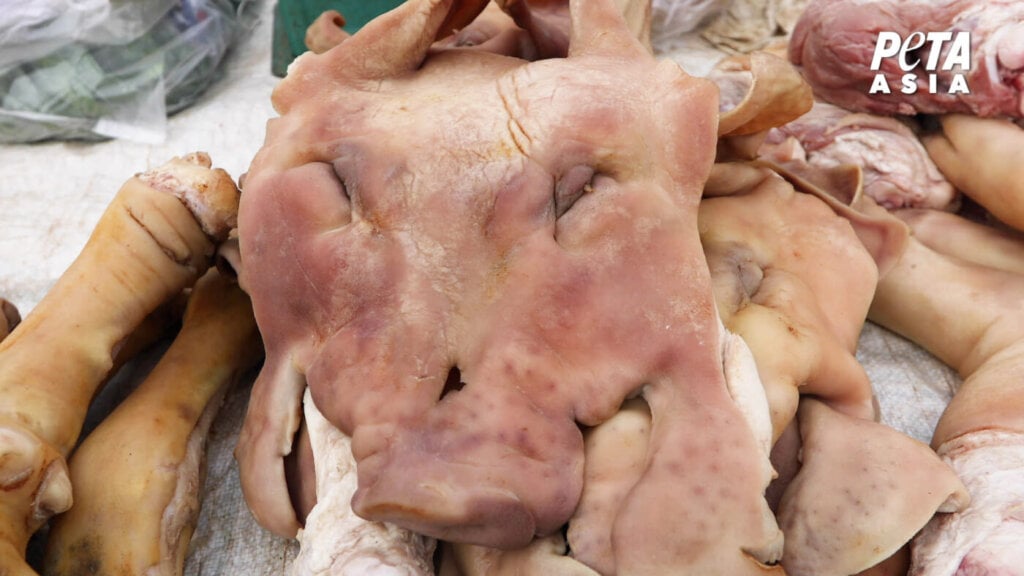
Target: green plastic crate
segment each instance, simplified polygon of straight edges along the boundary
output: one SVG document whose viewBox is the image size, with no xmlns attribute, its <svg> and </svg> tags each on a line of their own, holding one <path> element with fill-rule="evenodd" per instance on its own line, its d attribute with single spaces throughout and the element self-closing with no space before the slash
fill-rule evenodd
<svg viewBox="0 0 1024 576">
<path fill-rule="evenodd" d="M 306 51 L 305 43 L 305 34 L 308 27 L 326 10 L 336 10 L 342 14 L 346 20 L 345 31 L 353 34 L 377 16 L 394 8 L 401 4 L 403 0 L 278 0 L 274 14 L 274 33 L 272 53 L 272 71 L 275 76 L 284 77 L 290 63 L 299 55 Z"/>
</svg>

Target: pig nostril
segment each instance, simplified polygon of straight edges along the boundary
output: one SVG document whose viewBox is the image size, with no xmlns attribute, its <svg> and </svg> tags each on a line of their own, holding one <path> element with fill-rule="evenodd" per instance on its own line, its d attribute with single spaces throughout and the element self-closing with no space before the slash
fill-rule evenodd
<svg viewBox="0 0 1024 576">
<path fill-rule="evenodd" d="M 446 380 L 439 399 L 443 399 L 447 395 L 452 392 L 456 392 L 462 389 L 465 385 L 461 378 L 461 370 L 456 366 L 452 366 L 447 375 Z"/>
</svg>

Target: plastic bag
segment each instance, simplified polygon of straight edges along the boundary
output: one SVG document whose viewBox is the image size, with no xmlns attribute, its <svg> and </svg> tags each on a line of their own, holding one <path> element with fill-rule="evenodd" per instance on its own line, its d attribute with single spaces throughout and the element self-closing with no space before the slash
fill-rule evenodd
<svg viewBox="0 0 1024 576">
<path fill-rule="evenodd" d="M 167 116 L 193 103 L 215 78 L 217 67 L 238 33 L 242 0 L 55 0 L 27 3 L 34 6 L 7 10 L 21 0 L 0 0 L 0 143 L 21 143 L 52 139 L 86 139 L 124 138 L 154 144 L 164 139 Z"/>
</svg>

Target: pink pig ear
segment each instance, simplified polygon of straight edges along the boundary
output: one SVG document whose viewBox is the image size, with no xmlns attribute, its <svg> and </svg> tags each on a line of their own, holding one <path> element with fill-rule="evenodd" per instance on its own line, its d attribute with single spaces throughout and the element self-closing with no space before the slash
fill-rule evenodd
<svg viewBox="0 0 1024 576">
<path fill-rule="evenodd" d="M 416 69 L 420 66 L 433 42 L 472 22 L 486 8 L 487 0 L 409 0 L 398 7 L 378 17 L 345 42 L 340 49 L 334 51 L 336 59 L 332 66 L 347 77 L 369 80 L 375 80 L 398 76 Z"/>
<path fill-rule="evenodd" d="M 862 193 L 862 173 L 859 167 L 851 165 L 842 165 L 831 168 L 820 168 L 798 161 L 778 163 L 758 159 L 754 165 L 767 166 L 788 180 L 797 189 L 815 195 L 831 207 L 836 213 L 849 221 L 855 232 L 876 263 L 880 276 L 884 276 L 896 265 L 906 248 L 910 235 L 910 229 L 905 223 Z"/>
<path fill-rule="evenodd" d="M 571 29 L 568 54 L 570 58 L 585 55 L 609 55 L 621 57 L 650 57 L 649 53 L 631 32 L 620 10 L 613 0 L 570 0 Z"/>
</svg>

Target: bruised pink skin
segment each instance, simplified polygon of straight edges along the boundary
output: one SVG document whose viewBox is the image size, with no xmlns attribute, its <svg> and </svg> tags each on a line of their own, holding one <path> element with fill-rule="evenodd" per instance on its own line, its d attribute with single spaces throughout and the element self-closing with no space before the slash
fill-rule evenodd
<svg viewBox="0 0 1024 576">
<path fill-rule="evenodd" d="M 1024 26 L 1024 5 L 1014 0 L 818 0 L 809 5 L 794 29 L 789 46 L 790 61 L 799 66 L 818 97 L 850 110 L 883 114 L 962 113 L 986 117 L 1001 116 L 1024 118 L 1024 44 L 1019 40 Z M 970 54 L 971 68 L 965 75 L 970 94 L 947 94 L 953 71 L 937 70 L 939 93 L 929 94 L 928 72 L 923 69 L 928 53 L 921 53 L 922 65 L 916 69 L 918 88 L 914 94 L 902 94 L 903 72 L 896 57 L 883 60 L 879 71 L 870 70 L 879 31 L 892 31 L 906 39 L 912 32 L 968 31 L 971 36 Z M 869 93 L 876 73 L 884 74 L 892 94 Z M 940 69 L 945 58 L 943 53 L 937 62 Z"/>
<path fill-rule="evenodd" d="M 281 118 L 270 121 L 266 143 L 248 173 L 239 224 L 245 278 L 267 349 L 267 362 L 254 387 L 238 450 L 243 489 L 256 517 L 267 527 L 290 536 L 298 526 L 287 494 L 281 458 L 291 450 L 303 385 L 308 385 L 321 412 L 352 439 L 360 479 L 352 508 L 367 519 L 385 520 L 443 539 L 510 548 L 559 529 L 575 508 L 582 482 L 582 437 L 576 422 L 594 426 L 612 415 L 627 395 L 642 392 L 653 413 L 650 449 L 642 477 L 623 499 L 613 527 L 620 571 L 630 573 L 679 566 L 744 573 L 758 565 L 742 551 L 758 549 L 766 538 L 756 443 L 725 388 L 709 275 L 696 230 L 697 205 L 715 153 L 717 104 L 714 85 L 688 76 L 672 62 L 657 63 L 629 33 L 610 2 L 573 2 L 570 58 L 528 62 L 478 51 L 451 50 L 423 59 L 451 2 L 418 0 L 385 15 L 327 54 L 301 57 L 273 97 Z M 672 498 L 680 488 L 716 487 L 701 498 Z M 451 368 L 458 367 L 464 385 L 444 395 Z"/>
</svg>

